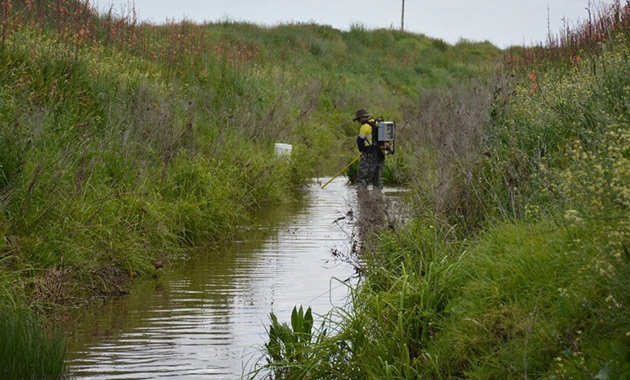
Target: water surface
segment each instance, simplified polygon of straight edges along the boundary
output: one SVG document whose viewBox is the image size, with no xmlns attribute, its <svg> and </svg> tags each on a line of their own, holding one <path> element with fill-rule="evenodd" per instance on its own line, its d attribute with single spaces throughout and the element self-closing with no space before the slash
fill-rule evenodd
<svg viewBox="0 0 630 380">
<path fill-rule="evenodd" d="M 356 192 L 343 178 L 337 178 L 322 190 L 320 186 L 327 178 L 304 187 L 303 201 L 264 210 L 255 226 L 247 228 L 244 240 L 233 242 L 224 247 L 200 250 L 188 262 L 160 275 L 157 279 L 135 284 L 128 296 L 89 309 L 70 327 L 77 332 L 72 337 L 69 358 L 72 378 L 84 379 L 152 379 L 156 378 L 209 379 L 240 379 L 262 355 L 259 349 L 265 342 L 270 312 L 274 312 L 281 321 L 288 322 L 294 305 L 310 306 L 315 314 L 325 314 L 335 306 L 344 306 L 347 296 L 347 288 L 342 282 L 354 275 L 354 267 L 334 259 L 334 252 L 349 253 L 354 229 L 353 212 L 356 206 Z"/>
</svg>

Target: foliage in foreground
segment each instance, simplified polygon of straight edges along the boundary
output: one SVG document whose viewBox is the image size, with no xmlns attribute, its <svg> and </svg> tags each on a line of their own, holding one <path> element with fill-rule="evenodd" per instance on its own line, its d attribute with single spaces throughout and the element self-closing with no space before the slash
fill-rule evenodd
<svg viewBox="0 0 630 380">
<path fill-rule="evenodd" d="M 9 310 L 4 306 L 0 310 L 0 378 L 5 379 L 60 379 L 64 375 L 65 367 L 65 346 L 64 341 L 60 333 L 52 333 L 42 326 L 34 314 L 26 310 Z"/>
</svg>

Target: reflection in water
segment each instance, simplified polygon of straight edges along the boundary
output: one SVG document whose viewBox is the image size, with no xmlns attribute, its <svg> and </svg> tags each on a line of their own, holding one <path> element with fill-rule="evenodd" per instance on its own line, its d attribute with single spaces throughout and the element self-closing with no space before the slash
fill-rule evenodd
<svg viewBox="0 0 630 380">
<path fill-rule="evenodd" d="M 339 177 L 322 190 L 316 182 L 304 189 L 304 202 L 266 211 L 258 225 L 247 231 L 246 238 L 224 248 L 197 252 L 191 260 L 177 269 L 164 274 L 157 280 L 138 283 L 126 297 L 89 310 L 71 328 L 77 332 L 73 335 L 69 355 L 72 378 L 131 379 L 150 379 L 158 377 L 236 379 L 248 371 L 261 354 L 258 348 L 264 344 L 271 310 L 283 321 L 287 321 L 295 305 L 311 306 L 314 313 L 325 314 L 335 306 L 344 306 L 348 289 L 340 282 L 354 275 L 352 266 L 332 261 L 332 251 L 348 252 L 353 226 L 350 210 L 355 208 L 356 198 L 355 190 L 345 184 L 345 179 Z"/>
</svg>

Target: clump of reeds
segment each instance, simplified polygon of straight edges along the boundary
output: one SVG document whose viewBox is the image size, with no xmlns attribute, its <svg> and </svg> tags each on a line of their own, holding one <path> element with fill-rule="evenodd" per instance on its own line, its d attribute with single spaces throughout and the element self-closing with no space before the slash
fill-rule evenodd
<svg viewBox="0 0 630 380">
<path fill-rule="evenodd" d="M 64 377 L 66 368 L 65 363 L 66 348 L 64 340 L 59 332 L 51 332 L 44 328 L 39 320 L 30 312 L 3 307 L 0 311 L 0 356 L 0 377 L 4 379 L 59 379 Z"/>
</svg>

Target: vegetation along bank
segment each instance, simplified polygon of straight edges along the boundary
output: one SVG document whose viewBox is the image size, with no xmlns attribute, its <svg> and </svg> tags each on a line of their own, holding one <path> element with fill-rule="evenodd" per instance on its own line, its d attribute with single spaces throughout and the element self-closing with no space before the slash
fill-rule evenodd
<svg viewBox="0 0 630 380">
<path fill-rule="evenodd" d="M 96 15 L 87 3 L 68 0 L 52 2 L 2 0 L 0 62 L 0 287 L 3 331 L 19 331 L 8 326 L 38 318 L 21 316 L 87 301 L 93 297 L 123 294 L 133 277 L 154 275 L 157 269 L 185 258 L 189 247 L 227 240 L 258 206 L 290 201 L 301 183 L 355 157 L 353 113 L 362 106 L 398 122 L 396 154 L 387 160 L 385 181 L 409 186 L 414 219 L 378 236 L 361 284 L 354 292 L 353 310 L 327 331 L 314 329 L 296 350 L 269 348 L 272 374 L 289 378 L 589 378 L 601 372 L 614 377 L 628 373 L 628 176 L 628 5 L 602 11 L 597 21 L 572 31 L 543 47 L 500 51 L 490 44 L 463 41 L 453 46 L 424 36 L 393 30 L 367 30 L 358 25 L 345 32 L 314 24 L 289 24 L 270 28 L 231 22 L 200 25 L 184 22 L 156 26 L 136 22 L 133 13 Z M 29 346 L 51 348 L 45 377 L 61 377 L 62 339 L 28 323 L 19 342 L 48 341 Z M 22 347 L 6 345 L 8 378 L 37 372 Z M 294 145 L 291 161 L 274 157 L 272 144 L 280 141 Z"/>
<path fill-rule="evenodd" d="M 608 8 L 590 9 L 597 18 L 550 38 L 545 46 L 504 51 L 506 60 L 489 87 L 465 83 L 453 84 L 446 90 L 422 88 L 414 99 L 415 107 L 405 108 L 404 120 L 415 127 L 409 138 L 418 149 L 406 152 L 409 174 L 409 198 L 415 217 L 407 223 L 377 234 L 374 251 L 362 252 L 368 260 L 361 283 L 352 293 L 352 310 L 334 310 L 321 326 L 313 326 L 312 310 L 295 309 L 288 324 L 276 316 L 271 319 L 264 366 L 270 378 L 321 379 L 630 379 L 630 99 L 630 3 L 616 3 Z"/>
</svg>

